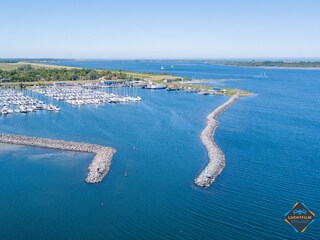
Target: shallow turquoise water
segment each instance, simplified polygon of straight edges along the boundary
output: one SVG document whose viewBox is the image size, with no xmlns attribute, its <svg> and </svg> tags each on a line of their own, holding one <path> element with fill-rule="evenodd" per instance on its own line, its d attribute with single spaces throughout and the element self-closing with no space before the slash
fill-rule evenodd
<svg viewBox="0 0 320 240">
<path fill-rule="evenodd" d="M 103 144 L 115 147 L 117 151 L 110 172 L 100 185 L 88 185 L 84 181 L 92 154 L 75 153 L 46 149 L 0 145 L 0 193 L 0 239 L 242 239 L 319 239 L 320 221 L 316 220 L 303 234 L 296 233 L 284 220 L 284 215 L 296 201 L 302 201 L 318 216 L 320 208 L 320 189 L 318 185 L 320 178 L 320 121 L 319 107 L 320 71 L 275 69 L 256 69 L 218 66 L 195 62 L 100 61 L 96 62 L 56 62 L 64 65 L 134 70 L 150 72 L 161 72 L 160 65 L 164 65 L 166 72 L 188 77 L 210 79 L 208 85 L 236 87 L 255 92 L 256 96 L 241 99 L 220 117 L 220 125 L 216 133 L 216 140 L 226 154 L 227 166 L 211 188 L 203 190 L 194 186 L 193 180 L 206 164 L 207 160 L 206 152 L 199 139 L 199 135 L 205 124 L 206 115 L 228 98 L 217 96 L 202 96 L 190 93 L 176 92 L 139 90 L 139 94 L 144 100 L 140 103 L 77 108 L 61 103 L 63 110 L 59 113 L 40 113 L 0 118 L 0 132 Z M 267 79 L 255 77 L 262 71 L 268 74 Z M 123 177 L 126 170 L 129 177 Z"/>
</svg>

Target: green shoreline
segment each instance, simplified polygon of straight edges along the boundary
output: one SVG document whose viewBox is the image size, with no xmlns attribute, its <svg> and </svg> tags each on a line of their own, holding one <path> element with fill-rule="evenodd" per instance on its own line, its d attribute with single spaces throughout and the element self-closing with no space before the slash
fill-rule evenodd
<svg viewBox="0 0 320 240">
<path fill-rule="evenodd" d="M 42 71 L 47 74 L 53 74 L 52 71 L 57 70 L 59 75 L 61 72 L 65 73 L 69 71 L 93 71 L 100 74 L 107 74 L 116 77 L 116 81 L 120 83 L 128 79 L 144 81 L 147 83 L 162 84 L 168 87 L 176 87 L 185 90 L 207 91 L 214 90 L 214 88 L 210 86 L 189 83 L 191 79 L 176 76 L 167 74 L 159 74 L 135 72 L 122 70 L 89 69 L 73 67 L 53 65 L 39 63 L 27 62 L 18 62 L 16 63 L 0 63 L 0 79 L 2 78 L 1 73 L 2 70 L 3 75 L 8 75 L 9 72 L 15 71 L 16 74 L 25 73 L 24 71 Z M 99 83 L 101 80 L 96 77 L 96 79 L 82 79 L 80 73 L 76 76 L 80 79 L 74 80 L 54 79 L 48 80 L 29 81 L 19 80 L 8 82 L 0 82 L 0 86 L 13 86 L 17 88 L 24 88 L 37 85 L 50 85 L 56 82 L 65 82 L 69 84 Z M 233 95 L 240 91 L 240 96 L 246 96 L 253 95 L 252 93 L 238 89 L 221 88 L 221 90 L 214 94 L 219 95 Z M 170 79 L 170 82 L 164 82 L 165 79 Z M 185 83 L 181 80 L 187 81 L 188 83 Z"/>
</svg>

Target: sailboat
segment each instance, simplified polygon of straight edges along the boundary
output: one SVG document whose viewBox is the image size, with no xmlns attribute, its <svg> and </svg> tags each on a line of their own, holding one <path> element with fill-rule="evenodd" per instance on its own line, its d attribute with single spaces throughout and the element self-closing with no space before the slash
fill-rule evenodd
<svg viewBox="0 0 320 240">
<path fill-rule="evenodd" d="M 260 72 L 260 75 L 257 77 L 263 78 L 267 78 L 266 72 Z"/>
<path fill-rule="evenodd" d="M 164 66 L 161 66 L 161 70 L 164 70 Z"/>
</svg>

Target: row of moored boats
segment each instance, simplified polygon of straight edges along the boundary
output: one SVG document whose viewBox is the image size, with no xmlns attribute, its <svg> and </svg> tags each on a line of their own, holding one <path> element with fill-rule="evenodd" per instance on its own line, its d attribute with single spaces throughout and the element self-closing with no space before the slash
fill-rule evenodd
<svg viewBox="0 0 320 240">
<path fill-rule="evenodd" d="M 58 106 L 53 105 L 51 104 L 45 104 L 44 102 L 29 96 L 26 96 L 21 92 L 11 89 L 0 89 L 0 115 L 4 116 L 9 114 L 18 113 L 26 113 L 33 112 L 41 110 L 50 111 L 59 111 L 62 109 Z"/>
<path fill-rule="evenodd" d="M 58 101 L 64 101 L 69 104 L 78 106 L 85 105 L 94 104 L 111 103 L 115 103 L 136 102 L 141 101 L 141 98 L 139 96 L 135 97 L 129 96 L 121 96 L 111 93 L 103 92 L 85 88 L 81 86 L 48 86 L 44 87 L 33 87 L 33 91 L 46 96 L 51 97 Z"/>
</svg>

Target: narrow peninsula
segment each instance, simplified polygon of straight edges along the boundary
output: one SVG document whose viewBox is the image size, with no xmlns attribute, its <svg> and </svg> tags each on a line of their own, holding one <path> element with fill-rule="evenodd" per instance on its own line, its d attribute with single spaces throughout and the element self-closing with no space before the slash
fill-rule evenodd
<svg viewBox="0 0 320 240">
<path fill-rule="evenodd" d="M 221 173 L 225 166 L 225 156 L 223 152 L 215 142 L 214 139 L 214 135 L 215 131 L 219 124 L 217 118 L 228 108 L 235 103 L 238 99 L 240 94 L 238 93 L 232 96 L 228 101 L 221 105 L 217 108 L 211 113 L 207 117 L 207 124 L 205 128 L 202 132 L 200 138 L 202 143 L 206 148 L 208 153 L 209 161 L 208 165 L 204 169 L 195 180 L 196 184 L 202 187 L 209 187 L 215 180 L 217 176 Z"/>
<path fill-rule="evenodd" d="M 54 140 L 43 138 L 39 138 L 31 137 L 9 134 L 0 134 L 0 142 L 3 143 L 19 145 L 24 145 L 38 147 L 56 149 L 69 151 L 84 152 L 94 153 L 96 154 L 88 168 L 88 173 L 86 178 L 86 182 L 91 183 L 100 183 L 109 171 L 113 156 L 117 150 L 111 147 L 107 147 L 94 144 L 85 143 L 79 142 L 69 142 L 61 140 Z"/>
</svg>

